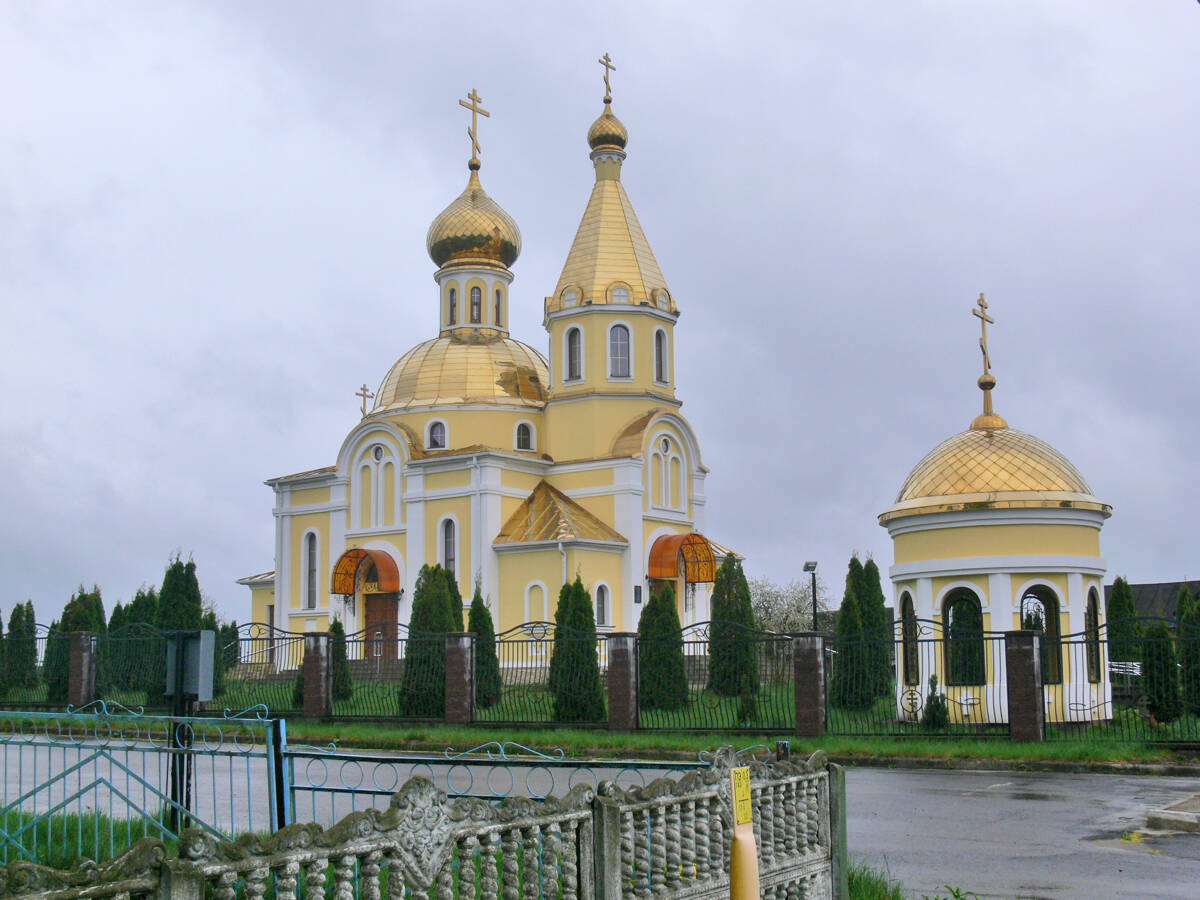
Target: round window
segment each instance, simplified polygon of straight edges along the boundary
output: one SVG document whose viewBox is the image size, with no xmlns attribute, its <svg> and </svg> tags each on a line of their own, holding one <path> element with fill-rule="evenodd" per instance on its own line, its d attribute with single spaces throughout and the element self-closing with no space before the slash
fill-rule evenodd
<svg viewBox="0 0 1200 900">
<path fill-rule="evenodd" d="M 373 457 L 377 462 L 383 459 L 385 451 L 382 445 L 376 445 L 373 449 L 372 453 Z"/>
<path fill-rule="evenodd" d="M 661 448 L 663 453 L 665 454 L 669 453 L 671 446 L 669 438 L 663 438 L 661 444 Z"/>
</svg>

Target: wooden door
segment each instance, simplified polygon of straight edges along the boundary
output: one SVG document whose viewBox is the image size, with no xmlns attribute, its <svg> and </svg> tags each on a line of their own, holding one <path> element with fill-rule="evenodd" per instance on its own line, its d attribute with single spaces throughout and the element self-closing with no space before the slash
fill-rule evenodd
<svg viewBox="0 0 1200 900">
<path fill-rule="evenodd" d="M 366 648 L 367 659 L 395 659 L 397 655 L 397 629 L 396 625 L 397 605 L 397 595 L 393 593 L 369 594 L 365 596 Z"/>
</svg>

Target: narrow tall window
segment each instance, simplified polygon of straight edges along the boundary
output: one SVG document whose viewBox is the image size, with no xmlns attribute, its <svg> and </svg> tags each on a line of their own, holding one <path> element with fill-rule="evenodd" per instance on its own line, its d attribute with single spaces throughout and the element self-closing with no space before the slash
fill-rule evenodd
<svg viewBox="0 0 1200 900">
<path fill-rule="evenodd" d="M 317 538 L 315 534 L 310 532 L 305 539 L 306 567 L 306 578 L 305 609 L 315 609 L 317 605 Z"/>
<path fill-rule="evenodd" d="M 668 381 L 667 372 L 666 349 L 666 333 L 660 330 L 655 333 L 655 380 L 661 383 L 665 383 Z"/>
<path fill-rule="evenodd" d="M 986 683 L 983 625 L 981 608 L 977 595 L 966 589 L 957 589 L 945 601 L 943 616 L 947 638 L 945 644 L 947 677 L 946 683 L 950 685 L 982 685 Z"/>
<path fill-rule="evenodd" d="M 481 316 L 482 298 L 481 289 L 477 286 L 471 288 L 470 299 L 470 323 L 481 323 Z"/>
<path fill-rule="evenodd" d="M 430 426 L 429 433 L 429 445 L 430 449 L 444 449 L 446 446 L 446 429 L 444 424 L 440 422 L 435 422 Z"/>
<path fill-rule="evenodd" d="M 902 611 L 903 679 L 905 685 L 915 686 L 920 684 L 918 637 L 918 627 L 911 596 L 906 592 L 902 598 Z"/>
<path fill-rule="evenodd" d="M 1061 640 L 1058 604 L 1052 592 L 1044 586 L 1033 586 L 1021 598 L 1021 620 L 1023 629 L 1039 632 L 1043 635 L 1041 642 L 1041 659 L 1043 684 L 1057 684 L 1062 682 Z"/>
<path fill-rule="evenodd" d="M 597 625 L 604 625 L 608 624 L 608 615 L 609 605 L 608 588 L 604 585 L 599 585 L 596 589 L 596 619 Z"/>
<path fill-rule="evenodd" d="M 448 309 L 448 324 L 452 325 L 456 324 L 457 318 L 457 294 L 456 289 L 452 288 L 449 290 Z"/>
<path fill-rule="evenodd" d="M 609 335 L 610 377 L 630 377 L 630 340 L 629 329 L 623 325 L 614 325 L 611 329 Z"/>
<path fill-rule="evenodd" d="M 1085 615 L 1086 645 L 1086 660 L 1087 678 L 1090 683 L 1097 683 L 1101 681 L 1101 659 L 1100 644 L 1098 598 L 1096 590 L 1093 588 L 1089 593 L 1088 603 Z"/>
<path fill-rule="evenodd" d="M 500 289 L 496 289 L 494 299 L 494 311 L 493 324 L 498 328 L 503 328 L 502 311 L 502 293 Z"/>
<path fill-rule="evenodd" d="M 452 520 L 448 519 L 443 522 L 443 546 L 444 568 L 453 573 L 456 569 L 455 536 L 455 525 Z"/>
<path fill-rule="evenodd" d="M 581 378 L 581 331 L 577 328 L 572 328 L 567 333 L 567 380 L 577 380 Z"/>
<path fill-rule="evenodd" d="M 532 449 L 531 429 L 529 425 L 525 424 L 520 424 L 517 428 L 516 439 L 517 449 L 522 450 L 528 450 Z"/>
</svg>

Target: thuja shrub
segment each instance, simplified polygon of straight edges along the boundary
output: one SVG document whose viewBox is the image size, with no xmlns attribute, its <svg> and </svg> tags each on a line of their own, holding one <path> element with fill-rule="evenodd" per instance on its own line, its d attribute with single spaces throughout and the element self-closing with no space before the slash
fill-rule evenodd
<svg viewBox="0 0 1200 900">
<path fill-rule="evenodd" d="M 717 694 L 724 696 L 739 696 L 757 693 L 759 686 L 758 659 L 758 644 L 748 585 L 740 562 L 728 555 L 716 573 L 711 601 L 712 617 L 709 633 L 709 671 L 708 688 Z"/>
<path fill-rule="evenodd" d="M 870 652 L 863 638 L 856 594 L 853 588 L 848 585 L 840 608 L 833 641 L 834 656 L 829 694 L 830 705 L 837 708 L 860 709 L 870 706 L 875 696 L 873 675 L 870 671 Z"/>
<path fill-rule="evenodd" d="M 639 671 L 639 706 L 648 709 L 676 710 L 685 706 L 688 700 L 688 682 L 685 663 L 682 632 L 672 587 L 668 584 L 652 595 L 638 623 Z"/>
<path fill-rule="evenodd" d="M 496 646 L 495 633 L 491 616 L 481 594 L 481 587 L 477 584 L 469 612 L 468 631 L 475 635 L 475 677 L 476 705 L 482 709 L 490 708 L 500 700 L 502 689 L 501 676 Z"/>
<path fill-rule="evenodd" d="M 1142 684 L 1149 712 L 1161 723 L 1173 722 L 1182 713 L 1182 706 L 1179 689 L 1178 670 L 1172 637 L 1165 623 L 1159 622 L 1150 627 L 1143 642 L 1142 657 Z"/>
<path fill-rule="evenodd" d="M 556 622 L 555 658 L 552 662 L 552 675 L 556 672 L 553 690 L 555 721 L 602 721 L 606 714 L 602 685 L 600 677 L 594 613 L 590 596 L 577 574 L 564 603 L 560 601 L 559 610 L 563 617 Z"/>
<path fill-rule="evenodd" d="M 445 634 L 450 630 L 456 630 L 450 621 L 448 592 L 446 578 L 440 566 L 430 567 L 426 565 L 420 571 L 414 592 L 412 613 L 399 695 L 398 714 L 403 717 L 443 718 L 445 709 Z"/>
</svg>

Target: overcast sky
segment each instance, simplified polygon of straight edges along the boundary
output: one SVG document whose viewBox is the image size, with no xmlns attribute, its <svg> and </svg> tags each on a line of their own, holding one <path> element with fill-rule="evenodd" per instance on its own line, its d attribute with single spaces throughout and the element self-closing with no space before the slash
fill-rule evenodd
<svg viewBox="0 0 1200 900">
<path fill-rule="evenodd" d="M 809 557 L 838 585 L 851 550 L 891 564 L 890 540 L 876 521 L 918 459 L 980 411 L 977 293 L 985 291 L 997 322 L 990 339 L 999 413 L 1065 452 L 1114 511 L 1101 537 L 1110 572 L 1144 582 L 1198 576 L 1197 284 L 1200 267 L 1200 5 L 1192 0 L 982 0 L 974 2 L 601 3 L 567 13 L 565 4 L 24 2 L 0 2 L 0 391 L 0 611 L 29 596 L 47 622 L 79 583 L 100 584 L 107 607 L 160 578 L 171 553 L 195 557 L 204 590 L 227 616 L 247 619 L 249 595 L 234 579 L 273 567 L 272 476 L 329 464 L 358 416 L 357 386 L 377 385 L 397 357 L 436 331 L 436 291 L 423 241 L 430 221 L 466 184 L 467 116 L 456 101 L 476 87 L 492 117 L 480 123 L 484 184 L 524 233 L 510 301 L 513 336 L 546 351 L 541 302 L 554 286 L 594 180 L 584 134 L 602 107 L 601 53 L 612 53 L 614 109 L 631 133 L 623 180 L 682 312 L 676 333 L 677 390 L 704 449 L 709 535 L 745 553 L 748 573 L 788 581 Z"/>
</svg>

